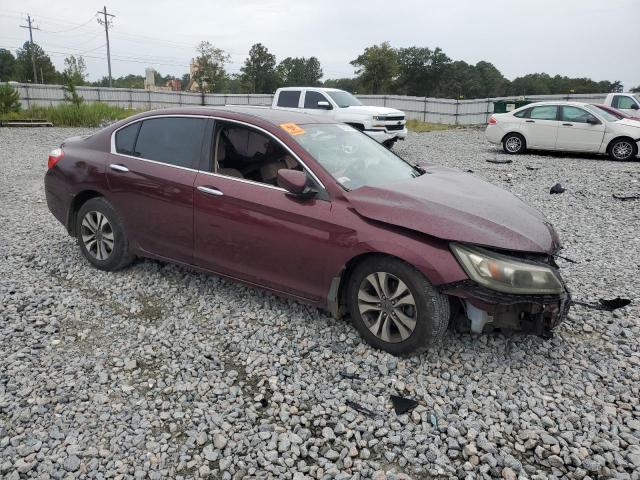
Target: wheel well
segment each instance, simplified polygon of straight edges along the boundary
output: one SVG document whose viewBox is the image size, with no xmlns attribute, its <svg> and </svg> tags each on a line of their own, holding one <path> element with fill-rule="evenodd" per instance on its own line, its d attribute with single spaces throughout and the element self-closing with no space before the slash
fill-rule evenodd
<svg viewBox="0 0 640 480">
<path fill-rule="evenodd" d="M 353 123 L 347 122 L 347 125 L 349 125 L 356 129 L 360 131 L 364 131 L 365 128 L 363 124 L 357 123 Z"/>
<path fill-rule="evenodd" d="M 606 148 L 607 154 L 610 150 L 610 146 L 611 147 L 613 143 L 619 140 L 628 140 L 633 144 L 631 145 L 636 145 L 636 149 L 637 147 L 638 149 L 636 140 L 628 136 L 620 136 L 611 140 L 607 146 L 607 150 Z"/>
<path fill-rule="evenodd" d="M 504 143 L 505 139 L 510 135 L 514 135 L 513 134 L 517 135 L 521 137 L 525 143 L 525 147 L 527 142 L 527 141 L 523 134 L 519 132 L 512 131 L 507 133 L 502 137 L 501 142 L 502 143 Z"/>
<path fill-rule="evenodd" d="M 71 236 L 75 236 L 76 224 L 75 226 L 77 214 L 82 205 L 92 198 L 100 197 L 104 196 L 102 194 L 96 191 L 90 190 L 85 190 L 75 195 L 70 205 L 68 213 L 67 224 L 67 228 L 68 232 Z"/>
</svg>

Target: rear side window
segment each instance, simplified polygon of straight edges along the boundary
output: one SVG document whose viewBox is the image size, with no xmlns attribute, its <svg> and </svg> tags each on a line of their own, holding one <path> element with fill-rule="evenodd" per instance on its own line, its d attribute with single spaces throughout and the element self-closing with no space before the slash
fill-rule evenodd
<svg viewBox="0 0 640 480">
<path fill-rule="evenodd" d="M 116 152 L 122 154 L 133 155 L 135 150 L 134 149 L 136 138 L 141 124 L 139 121 L 120 130 L 116 134 Z"/>
<path fill-rule="evenodd" d="M 528 117 L 532 119 L 547 120 L 557 120 L 557 106 L 551 106 L 543 106 L 533 107 L 531 110 L 530 117 Z"/>
<path fill-rule="evenodd" d="M 305 93 L 304 106 L 305 109 L 319 109 L 323 107 L 318 107 L 318 102 L 323 102 L 321 101 L 327 102 L 327 99 L 323 95 L 318 92 L 312 91 L 308 91 Z"/>
<path fill-rule="evenodd" d="M 134 155 L 143 158 L 182 167 L 193 168 L 200 158 L 206 120 L 201 118 L 191 118 L 169 117 L 144 120 L 138 134 Z"/>
<path fill-rule="evenodd" d="M 290 90 L 281 91 L 278 97 L 278 101 L 277 106 L 281 107 L 296 108 L 298 107 L 301 92 L 293 90 L 289 91 Z"/>
</svg>

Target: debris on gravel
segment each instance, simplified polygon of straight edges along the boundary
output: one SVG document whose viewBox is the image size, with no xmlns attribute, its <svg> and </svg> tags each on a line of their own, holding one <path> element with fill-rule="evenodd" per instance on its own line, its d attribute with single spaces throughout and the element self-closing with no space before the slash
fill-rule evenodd
<svg viewBox="0 0 640 480">
<path fill-rule="evenodd" d="M 367 346 L 348 322 L 335 320 L 323 312 L 252 288 L 167 263 L 143 259 L 117 274 L 98 271 L 84 261 L 75 242 L 48 211 L 42 187 L 48 152 L 68 136 L 87 134 L 91 129 L 0 129 L 0 388 L 0 478 L 217 478 L 348 479 L 497 478 L 640 479 L 640 308 L 635 299 L 640 298 L 640 212 L 634 202 L 620 202 L 610 196 L 640 179 L 640 162 L 615 162 L 596 156 L 532 154 L 514 156 L 510 165 L 487 164 L 486 158 L 507 156 L 485 142 L 482 131 L 470 129 L 413 134 L 393 148 L 406 159 L 426 165 L 433 163 L 472 171 L 541 210 L 558 229 L 567 255 L 579 263 L 563 263 L 563 274 L 576 297 L 596 303 L 599 298 L 627 297 L 634 302 L 613 312 L 576 308 L 550 341 L 527 335 L 449 333 L 442 345 L 418 357 L 397 358 Z M 397 415 L 389 399 L 391 395 L 413 398 L 419 403 L 411 412 Z M 548 186 L 561 180 L 573 195 L 548 195 Z M 545 167 L 535 172 L 526 168 L 531 163 Z"/>
</svg>

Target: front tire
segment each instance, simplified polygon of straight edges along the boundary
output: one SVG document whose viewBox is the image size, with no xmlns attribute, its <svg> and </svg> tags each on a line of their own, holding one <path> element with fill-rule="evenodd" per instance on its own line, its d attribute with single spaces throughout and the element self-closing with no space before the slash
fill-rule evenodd
<svg viewBox="0 0 640 480">
<path fill-rule="evenodd" d="M 97 197 L 89 200 L 79 209 L 76 221 L 76 238 L 81 251 L 85 258 L 93 265 L 100 270 L 111 271 L 119 270 L 130 264 L 136 258 L 129 251 L 128 241 L 120 218 L 113 206 L 105 198 Z"/>
<path fill-rule="evenodd" d="M 609 156 L 614 160 L 621 161 L 625 161 L 633 159 L 638 153 L 638 148 L 637 144 L 630 139 L 622 138 L 614 140 L 609 146 L 608 151 Z"/>
<path fill-rule="evenodd" d="M 449 298 L 439 293 L 421 273 L 411 266 L 397 259 L 380 256 L 373 257 L 358 265 L 351 274 L 347 288 L 348 309 L 355 327 L 368 343 L 374 347 L 396 355 L 419 354 L 439 342 L 445 335 L 450 316 Z"/>
<path fill-rule="evenodd" d="M 526 152 L 526 142 L 523 136 L 517 133 L 510 133 L 504 137 L 502 142 L 504 151 L 509 154 L 520 154 Z"/>
</svg>

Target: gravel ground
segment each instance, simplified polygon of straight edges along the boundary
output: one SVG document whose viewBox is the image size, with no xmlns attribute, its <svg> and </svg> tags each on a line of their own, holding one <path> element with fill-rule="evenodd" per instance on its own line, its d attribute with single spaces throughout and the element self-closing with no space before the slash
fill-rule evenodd
<svg viewBox="0 0 640 480">
<path fill-rule="evenodd" d="M 395 148 L 407 158 L 468 169 L 509 190 L 543 211 L 558 228 L 566 248 L 564 254 L 580 263 L 562 262 L 563 273 L 577 299 L 589 301 L 621 295 L 635 303 L 612 314 L 576 307 L 551 341 L 529 336 L 449 334 L 440 348 L 416 358 L 399 359 L 365 346 L 349 323 L 335 320 L 318 310 L 225 280 L 156 261 L 142 260 L 123 272 L 105 273 L 90 267 L 75 244 L 47 210 L 42 184 L 47 152 L 65 138 L 88 130 L 51 128 L 47 129 L 0 129 L 0 416 L 0 478 L 77 478 L 363 478 L 623 478 L 640 479 L 640 279 L 639 202 L 614 200 L 611 194 L 640 192 L 640 162 L 617 163 L 594 157 L 536 154 L 516 157 L 508 166 L 487 163 L 486 158 L 505 158 L 498 149 L 486 143 L 480 130 L 462 130 L 413 135 Z M 397 416 L 391 408 L 390 394 L 404 395 L 420 402 L 411 413 Z M 568 188 L 563 195 L 550 195 L 548 189 L 558 181 Z M 369 409 L 373 416 L 353 410 L 349 400 Z"/>
</svg>

